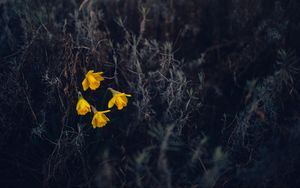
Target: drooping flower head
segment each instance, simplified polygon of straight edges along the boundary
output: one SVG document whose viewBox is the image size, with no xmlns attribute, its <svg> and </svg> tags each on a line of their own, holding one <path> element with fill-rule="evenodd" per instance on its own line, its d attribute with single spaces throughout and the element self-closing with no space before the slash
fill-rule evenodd
<svg viewBox="0 0 300 188">
<path fill-rule="evenodd" d="M 105 110 L 107 111 L 95 111 L 95 113 L 92 120 L 92 124 L 93 128 L 99 127 L 100 128 L 105 126 L 108 122 L 109 121 L 110 121 L 108 117 L 104 114 L 111 111 L 109 110 Z"/>
<path fill-rule="evenodd" d="M 79 92 L 79 96 L 78 101 L 76 107 L 76 108 L 78 115 L 85 115 L 89 112 L 91 112 L 91 108 L 90 104 L 86 101 L 80 93 Z"/>
<path fill-rule="evenodd" d="M 123 93 L 115 90 L 111 88 L 109 88 L 107 89 L 111 91 L 113 96 L 110 100 L 108 104 L 108 108 L 112 108 L 115 104 L 117 106 L 118 110 L 122 110 L 123 108 L 123 107 L 127 106 L 128 101 L 127 97 L 131 97 L 131 95 L 129 94 Z"/>
<path fill-rule="evenodd" d="M 96 90 L 100 85 L 101 81 L 105 80 L 104 79 L 102 76 L 103 72 L 95 72 L 94 74 L 94 70 L 90 70 L 85 76 L 85 78 L 82 82 L 83 90 L 86 91 L 89 87 L 92 90 Z"/>
</svg>

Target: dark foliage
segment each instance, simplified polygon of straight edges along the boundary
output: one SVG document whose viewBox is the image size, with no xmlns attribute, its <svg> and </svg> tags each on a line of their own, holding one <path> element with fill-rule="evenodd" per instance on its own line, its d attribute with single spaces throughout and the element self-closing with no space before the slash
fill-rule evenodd
<svg viewBox="0 0 300 188">
<path fill-rule="evenodd" d="M 0 78 L 1 82 L 0 105 L 0 187 L 191 187 L 299 187 L 300 151 L 299 147 L 300 139 L 300 60 L 300 2 L 296 0 L 232 0 L 228 1 L 210 0 L 129 0 L 125 1 L 111 0 L 22 0 L 0 1 Z M 83 93 L 86 99 L 100 109 L 106 109 L 110 94 L 105 88 L 111 87 L 132 94 L 127 107 L 121 111 L 114 110 L 107 115 L 112 121 L 102 129 L 93 129 L 90 122 L 93 115 L 76 116 L 77 91 L 82 91 L 81 83 L 85 70 L 105 71 L 105 80 L 99 89 L 94 92 L 88 91 Z"/>
</svg>

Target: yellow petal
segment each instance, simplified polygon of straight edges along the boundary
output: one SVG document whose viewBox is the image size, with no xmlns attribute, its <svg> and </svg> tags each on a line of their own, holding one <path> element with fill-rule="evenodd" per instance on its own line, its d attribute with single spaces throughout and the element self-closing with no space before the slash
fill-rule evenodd
<svg viewBox="0 0 300 188">
<path fill-rule="evenodd" d="M 89 83 L 87 79 L 85 78 L 82 82 L 82 86 L 84 91 L 86 91 L 89 87 Z"/>
<path fill-rule="evenodd" d="M 120 98 L 122 99 L 125 104 L 126 106 L 128 102 L 128 99 L 125 97 L 127 96 L 121 96 Z"/>
<path fill-rule="evenodd" d="M 116 99 L 115 97 L 112 97 L 109 102 L 108 104 L 108 108 L 112 108 L 114 106 Z"/>
<path fill-rule="evenodd" d="M 103 72 L 96 72 L 98 73 L 93 73 L 93 77 L 94 76 L 96 80 L 101 81 L 105 80 L 104 79 L 102 76 Z"/>
<path fill-rule="evenodd" d="M 96 120 L 97 115 L 95 113 L 92 120 L 93 129 L 94 128 L 98 127 L 97 126 L 97 118 Z"/>
<path fill-rule="evenodd" d="M 89 112 L 91 112 L 90 104 L 83 98 L 79 98 L 78 102 L 77 103 L 76 108 L 78 115 L 84 115 Z"/>
<path fill-rule="evenodd" d="M 111 88 L 107 88 L 112 92 L 113 96 L 113 98 L 109 101 L 108 106 L 110 108 L 111 108 L 115 105 L 117 106 L 118 110 L 120 110 L 124 108 L 126 106 L 127 106 L 128 101 L 127 96 L 130 97 L 132 96 L 130 94 L 122 93 Z"/>
<path fill-rule="evenodd" d="M 98 88 L 100 85 L 100 81 L 95 78 L 93 73 L 91 74 L 87 74 L 87 76 L 86 77 L 89 83 L 89 85 L 90 89 L 94 90 Z"/>
<path fill-rule="evenodd" d="M 119 98 L 117 98 L 115 102 L 116 106 L 117 106 L 118 110 L 122 110 L 123 108 L 123 103 L 121 99 Z"/>
<path fill-rule="evenodd" d="M 94 74 L 90 74 L 86 76 L 87 80 L 88 80 L 89 84 L 96 82 L 98 82 L 93 75 Z"/>
<path fill-rule="evenodd" d="M 101 114 L 102 118 L 106 121 L 110 121 L 110 120 L 105 114 Z"/>
<path fill-rule="evenodd" d="M 96 90 L 99 86 L 100 88 L 100 82 L 96 81 L 92 82 L 91 81 L 89 86 L 91 90 Z"/>
<path fill-rule="evenodd" d="M 80 101 L 78 101 L 76 107 L 77 112 L 80 108 Z"/>
<path fill-rule="evenodd" d="M 111 111 L 112 110 L 107 110 L 103 111 L 99 111 L 102 113 L 107 113 Z"/>
<path fill-rule="evenodd" d="M 103 111 L 97 112 L 95 113 L 92 121 L 93 128 L 100 127 L 100 128 L 105 126 L 109 120 L 104 113 L 106 113 L 110 111 L 111 110 L 105 110 L 107 111 Z"/>
<path fill-rule="evenodd" d="M 97 126 L 97 127 L 101 128 L 105 126 L 107 123 L 105 122 L 100 122 Z"/>
</svg>

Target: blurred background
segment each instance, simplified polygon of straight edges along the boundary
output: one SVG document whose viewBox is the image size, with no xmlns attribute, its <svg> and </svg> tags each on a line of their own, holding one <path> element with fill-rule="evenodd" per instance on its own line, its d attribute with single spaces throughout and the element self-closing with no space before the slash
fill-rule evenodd
<svg viewBox="0 0 300 188">
<path fill-rule="evenodd" d="M 300 2 L 296 0 L 231 0 L 225 1 L 211 0 L 18 0 L 0 1 L 0 183 L 0 187 L 47 187 L 52 188 L 135 187 L 172 188 L 233 187 L 298 187 L 300 171 L 300 100 L 300 61 Z M 76 110 L 77 94 L 80 90 L 86 99 L 100 110 L 106 110 L 108 101 L 111 97 L 108 87 L 131 94 L 128 106 L 121 111 L 114 109 L 107 115 L 111 120 L 105 127 L 93 129 L 91 123 L 92 115 L 78 116 Z M 105 80 L 97 91 L 83 91 L 81 84 L 87 70 L 104 71 Z"/>
</svg>

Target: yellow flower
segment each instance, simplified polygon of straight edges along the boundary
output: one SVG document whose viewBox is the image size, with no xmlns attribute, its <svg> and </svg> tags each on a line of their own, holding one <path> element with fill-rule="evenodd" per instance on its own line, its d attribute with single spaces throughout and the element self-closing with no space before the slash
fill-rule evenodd
<svg viewBox="0 0 300 188">
<path fill-rule="evenodd" d="M 76 108 L 78 115 L 84 115 L 88 113 L 89 112 L 91 112 L 91 108 L 89 103 L 81 96 L 80 96 L 77 103 Z"/>
<path fill-rule="evenodd" d="M 108 117 L 104 114 L 111 111 L 109 110 L 105 110 L 107 111 L 96 111 L 96 112 L 93 117 L 92 122 L 93 128 L 99 127 L 99 128 L 103 127 L 108 123 L 106 122 L 110 121 Z"/>
<path fill-rule="evenodd" d="M 104 78 L 102 76 L 103 72 L 95 72 L 94 74 L 94 70 L 90 70 L 85 76 L 85 78 L 82 82 L 83 90 L 86 91 L 89 87 L 91 90 L 95 90 L 100 86 L 100 82 L 104 80 Z"/>
<path fill-rule="evenodd" d="M 112 108 L 115 104 L 117 106 L 118 110 L 122 110 L 123 108 L 123 107 L 127 106 L 128 101 L 127 97 L 131 97 L 131 95 L 130 94 L 122 93 L 111 88 L 107 88 L 112 92 L 113 96 L 109 102 L 108 104 L 108 108 Z"/>
</svg>

